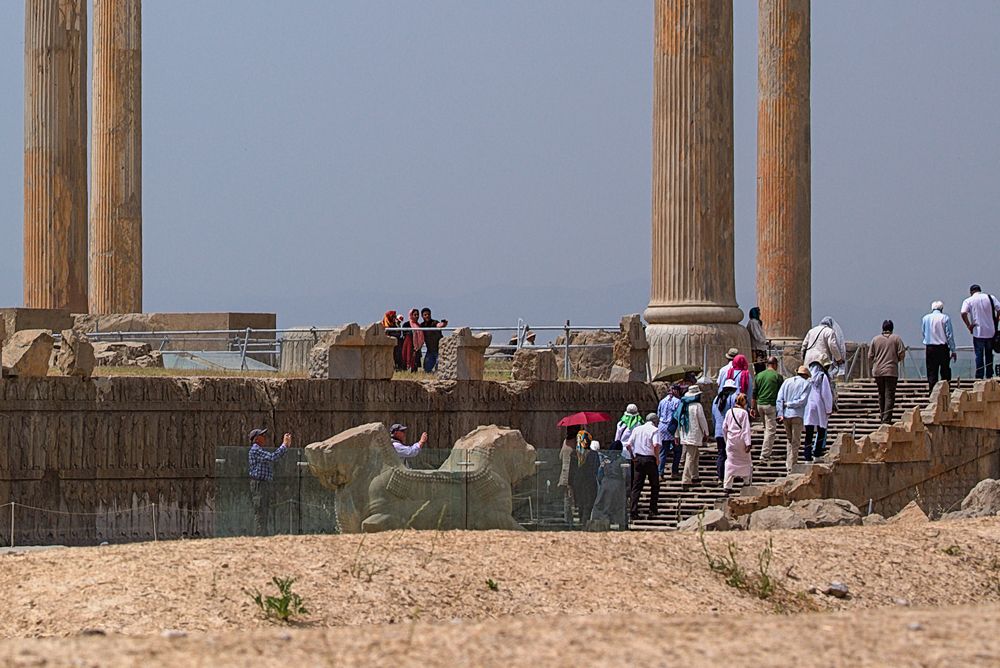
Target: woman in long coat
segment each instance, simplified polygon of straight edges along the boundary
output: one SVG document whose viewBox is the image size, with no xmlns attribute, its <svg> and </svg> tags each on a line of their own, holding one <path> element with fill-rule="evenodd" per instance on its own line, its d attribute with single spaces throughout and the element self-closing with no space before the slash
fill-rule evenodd
<svg viewBox="0 0 1000 668">
<path fill-rule="evenodd" d="M 749 413 L 746 409 L 747 405 L 747 396 L 741 393 L 736 396 L 734 406 L 726 413 L 723 423 L 723 429 L 726 445 L 727 458 L 725 464 L 725 474 L 723 488 L 726 493 L 731 493 L 733 489 L 734 479 L 738 477 L 742 478 L 745 484 L 750 482 L 752 478 L 751 437 L 751 421 Z"/>
<path fill-rule="evenodd" d="M 833 411 L 834 403 L 834 397 L 828 372 L 831 366 L 830 358 L 824 355 L 817 361 L 809 365 L 810 375 L 810 389 L 804 417 L 805 432 L 804 461 L 812 461 L 814 457 L 818 457 L 825 455 L 828 420 Z"/>
</svg>

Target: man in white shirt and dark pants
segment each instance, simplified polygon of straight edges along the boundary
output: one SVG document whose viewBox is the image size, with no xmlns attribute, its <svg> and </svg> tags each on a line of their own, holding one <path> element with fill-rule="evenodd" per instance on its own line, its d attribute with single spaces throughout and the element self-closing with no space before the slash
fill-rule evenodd
<svg viewBox="0 0 1000 668">
<path fill-rule="evenodd" d="M 926 366 L 929 391 L 932 391 L 938 380 L 950 381 L 952 377 L 950 363 L 956 359 L 956 347 L 951 320 L 949 316 L 943 313 L 944 304 L 940 301 L 934 301 L 931 305 L 931 312 L 923 317 L 922 322 L 923 343 L 925 347 Z"/>
<path fill-rule="evenodd" d="M 626 441 L 625 446 L 632 456 L 633 464 L 633 476 L 631 492 L 630 517 L 633 521 L 638 519 L 638 506 L 645 479 L 649 479 L 651 490 L 651 496 L 649 518 L 655 518 L 658 512 L 659 483 L 658 464 L 662 441 L 658 426 L 658 418 L 656 413 L 649 413 L 644 424 L 637 426 Z"/>
<path fill-rule="evenodd" d="M 997 316 L 1000 311 L 1000 305 L 993 296 L 983 293 L 979 285 L 975 284 L 970 287 L 970 297 L 963 302 L 961 309 L 962 318 L 973 337 L 976 365 L 975 377 L 979 379 L 992 378 L 994 374 L 992 340 L 996 332 Z"/>
</svg>

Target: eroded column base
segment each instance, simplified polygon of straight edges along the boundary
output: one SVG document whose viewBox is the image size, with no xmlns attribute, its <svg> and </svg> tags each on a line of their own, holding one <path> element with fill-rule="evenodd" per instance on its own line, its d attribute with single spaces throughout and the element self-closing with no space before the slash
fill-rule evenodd
<svg viewBox="0 0 1000 668">
<path fill-rule="evenodd" d="M 727 362 L 725 355 L 730 348 L 737 348 L 740 352 L 749 356 L 750 350 L 750 339 L 746 328 L 740 324 L 726 323 L 711 323 L 707 324 L 649 324 L 646 329 L 646 335 L 649 345 L 649 360 L 653 377 L 666 367 L 676 365 L 695 365 L 702 366 L 707 355 L 709 376 L 713 376 L 716 371 Z"/>
</svg>

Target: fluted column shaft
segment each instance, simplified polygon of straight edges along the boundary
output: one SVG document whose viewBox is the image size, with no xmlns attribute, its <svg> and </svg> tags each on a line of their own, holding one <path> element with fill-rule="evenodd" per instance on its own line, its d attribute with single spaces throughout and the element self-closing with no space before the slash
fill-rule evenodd
<svg viewBox="0 0 1000 668">
<path fill-rule="evenodd" d="M 810 82 L 810 0 L 760 0 L 759 4 L 757 214 L 758 252 L 757 296 L 768 336 L 774 339 L 801 339 L 811 325 L 811 275 Z"/>
<path fill-rule="evenodd" d="M 742 314 L 735 301 L 733 185 L 733 13 L 731 0 L 655 0 L 652 207 L 652 278 L 650 303 L 644 315 L 650 325 L 669 325 L 667 329 L 653 331 L 668 349 L 652 355 L 660 364 L 701 362 L 704 344 L 725 350 L 737 338 L 741 344 L 746 333 L 737 331 Z"/>
<path fill-rule="evenodd" d="M 65 308 L 77 312 L 87 312 L 87 57 L 87 23 L 86 0 L 26 0 L 25 9 L 24 296 L 25 306 L 37 308 Z"/>
<path fill-rule="evenodd" d="M 142 312 L 142 237 L 141 0 L 94 0 L 94 48 L 90 265 L 90 311 L 98 314 Z"/>
</svg>

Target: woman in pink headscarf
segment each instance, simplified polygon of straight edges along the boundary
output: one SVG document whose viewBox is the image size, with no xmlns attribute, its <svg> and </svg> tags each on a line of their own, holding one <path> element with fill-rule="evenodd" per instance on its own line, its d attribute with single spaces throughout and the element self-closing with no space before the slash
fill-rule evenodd
<svg viewBox="0 0 1000 668">
<path fill-rule="evenodd" d="M 737 392 L 752 398 L 754 389 L 753 378 L 749 368 L 749 364 L 747 358 L 741 354 L 735 356 L 726 378 L 736 380 L 737 388 Z"/>
<path fill-rule="evenodd" d="M 420 313 L 418 309 L 414 308 L 409 311 L 409 318 L 407 322 L 403 324 L 403 328 L 411 330 L 403 333 L 403 357 L 404 365 L 410 372 L 415 372 L 420 368 L 421 360 L 421 351 L 425 341 L 424 334 L 420 329 L 419 319 Z"/>
</svg>

